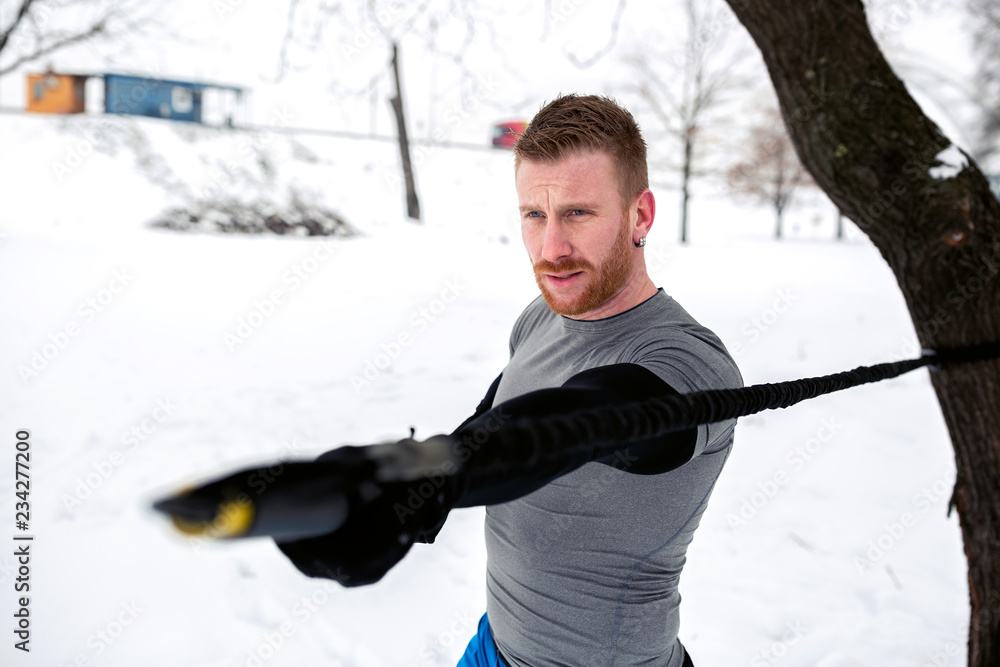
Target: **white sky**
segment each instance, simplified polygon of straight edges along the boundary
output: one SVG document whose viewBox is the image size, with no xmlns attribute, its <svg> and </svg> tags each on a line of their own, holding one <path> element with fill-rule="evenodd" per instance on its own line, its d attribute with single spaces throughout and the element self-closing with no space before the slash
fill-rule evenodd
<svg viewBox="0 0 1000 667">
<path fill-rule="evenodd" d="M 24 106 L 24 74 L 50 64 L 57 70 L 151 73 L 171 78 L 217 81 L 251 88 L 251 118 L 258 123 L 267 123 L 279 109 L 294 114 L 294 125 L 368 132 L 374 107 L 376 131 L 383 134 L 392 131 L 388 79 L 382 83 L 373 107 L 366 94 L 351 97 L 331 94 L 331 80 L 352 88 L 365 89 L 371 72 L 377 71 L 386 54 L 372 22 L 349 11 L 341 22 L 353 26 L 344 30 L 328 24 L 321 46 L 315 51 L 304 50 L 301 38 L 288 54 L 297 70 L 275 83 L 278 56 L 288 17 L 287 6 L 253 0 L 222 0 L 210 3 L 188 0 L 166 4 L 160 15 L 170 39 L 128 38 L 114 45 L 84 46 L 65 51 L 0 79 L 0 106 Z M 619 61 L 627 52 L 660 49 L 683 27 L 679 15 L 652 2 L 630 2 L 625 9 L 614 51 L 590 69 L 570 65 L 567 54 L 586 58 L 606 45 L 617 4 L 578 0 L 552 1 L 548 27 L 537 2 L 506 3 L 503 9 L 491 7 L 467 55 L 466 66 L 481 75 L 484 83 L 463 106 L 448 94 L 455 90 L 457 72 L 446 60 L 423 58 L 424 42 L 414 33 L 402 40 L 405 94 L 411 132 L 416 138 L 444 132 L 451 140 L 486 141 L 488 124 L 508 116 L 529 116 L 542 102 L 563 91 L 621 90 L 633 76 Z M 924 108 L 959 145 L 966 145 L 971 62 L 960 3 L 946 0 L 881 0 L 870 4 L 870 22 L 889 58 Z M 462 24 L 442 11 L 441 43 L 463 39 Z M 316 24 L 316 19 L 300 12 L 298 35 L 305 37 Z M 386 10 L 387 24 L 397 28 L 407 20 L 403 10 Z M 504 53 L 502 59 L 489 44 L 492 30 Z M 101 89 L 90 87 L 92 97 Z"/>
</svg>

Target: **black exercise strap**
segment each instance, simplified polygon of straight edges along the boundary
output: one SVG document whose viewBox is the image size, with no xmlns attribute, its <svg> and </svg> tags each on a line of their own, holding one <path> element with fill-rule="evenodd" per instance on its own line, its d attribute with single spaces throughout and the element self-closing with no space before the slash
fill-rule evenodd
<svg viewBox="0 0 1000 667">
<path fill-rule="evenodd" d="M 594 459 L 614 452 L 632 441 L 654 438 L 700 425 L 751 415 L 769 409 L 786 408 L 807 399 L 861 385 L 895 377 L 924 366 L 936 369 L 947 364 L 974 362 L 1000 357 L 1000 343 L 992 342 L 948 350 L 926 351 L 918 358 L 878 364 L 824 376 L 731 389 L 701 391 L 687 394 L 659 396 L 637 402 L 612 406 L 586 408 L 563 414 L 545 417 L 514 418 L 489 436 L 491 447 L 484 447 L 477 456 L 477 473 L 502 472 L 511 458 L 531 463 L 564 457 L 568 452 L 588 453 Z"/>
</svg>

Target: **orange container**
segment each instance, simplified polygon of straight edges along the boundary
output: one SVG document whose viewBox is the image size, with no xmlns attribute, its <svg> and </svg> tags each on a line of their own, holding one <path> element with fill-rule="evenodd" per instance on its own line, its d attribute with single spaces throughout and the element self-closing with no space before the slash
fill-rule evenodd
<svg viewBox="0 0 1000 667">
<path fill-rule="evenodd" d="M 27 111 L 41 113 L 82 113 L 85 109 L 85 83 L 88 77 L 84 75 L 45 73 L 45 74 L 27 74 Z"/>
</svg>

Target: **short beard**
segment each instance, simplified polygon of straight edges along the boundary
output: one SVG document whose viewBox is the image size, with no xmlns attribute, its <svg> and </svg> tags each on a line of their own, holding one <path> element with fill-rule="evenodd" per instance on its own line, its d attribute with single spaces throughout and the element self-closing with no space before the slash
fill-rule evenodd
<svg viewBox="0 0 1000 667">
<path fill-rule="evenodd" d="M 601 265 L 600 270 L 596 272 L 594 266 L 586 260 L 569 260 L 556 264 L 543 259 L 534 265 L 535 278 L 543 297 L 551 310 L 557 314 L 570 317 L 586 313 L 599 307 L 620 292 L 631 274 L 632 264 L 632 252 L 629 226 L 626 217 L 616 238 L 608 256 Z M 560 304 L 555 296 L 546 288 L 542 277 L 542 273 L 566 273 L 584 270 L 592 277 L 592 281 L 581 295 L 568 304 Z"/>
</svg>

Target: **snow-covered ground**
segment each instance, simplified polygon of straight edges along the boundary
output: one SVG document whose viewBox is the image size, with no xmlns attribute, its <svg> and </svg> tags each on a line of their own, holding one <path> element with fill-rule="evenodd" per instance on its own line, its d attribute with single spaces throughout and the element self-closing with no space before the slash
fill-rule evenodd
<svg viewBox="0 0 1000 667">
<path fill-rule="evenodd" d="M 16 650 L 10 629 L 0 654 L 3 665 L 116 665 L 420 667 L 454 665 L 485 606 L 482 509 L 455 511 L 434 546 L 419 545 L 376 586 L 350 590 L 301 576 L 267 540 L 215 543 L 185 540 L 149 509 L 150 501 L 183 485 L 259 461 L 312 456 L 333 446 L 447 431 L 468 415 L 506 361 L 509 326 L 536 291 L 519 237 L 509 153 L 439 150 L 424 157 L 418 173 L 425 223 L 404 221 L 393 146 L 344 140 L 231 135 L 126 118 L 103 132 L 95 120 L 0 115 L 0 349 L 0 434 L 7 444 L 0 489 L 7 529 L 0 564 L 0 614 L 11 628 L 15 608 L 14 443 L 19 428 L 31 432 L 30 655 Z M 956 517 L 945 514 L 955 472 L 951 447 L 925 371 L 741 420 L 734 449 L 691 549 L 682 582 L 682 638 L 699 665 L 872 666 L 964 665 L 968 609 L 966 569 Z M 845 242 L 832 242 L 830 210 L 790 211 L 789 239 L 773 242 L 769 213 L 706 197 L 695 200 L 691 245 L 675 244 L 675 200 L 659 192 L 659 217 L 646 252 L 653 279 L 727 342 L 750 384 L 816 375 L 917 353 L 913 329 L 893 278 L 873 246 L 854 231 Z M 347 240 L 179 234 L 145 226 L 181 191 L 200 192 L 219 181 L 212 165 L 250 160 L 247 140 L 276 160 L 280 183 L 322 192 L 323 199 L 364 233 Z"/>
</svg>

